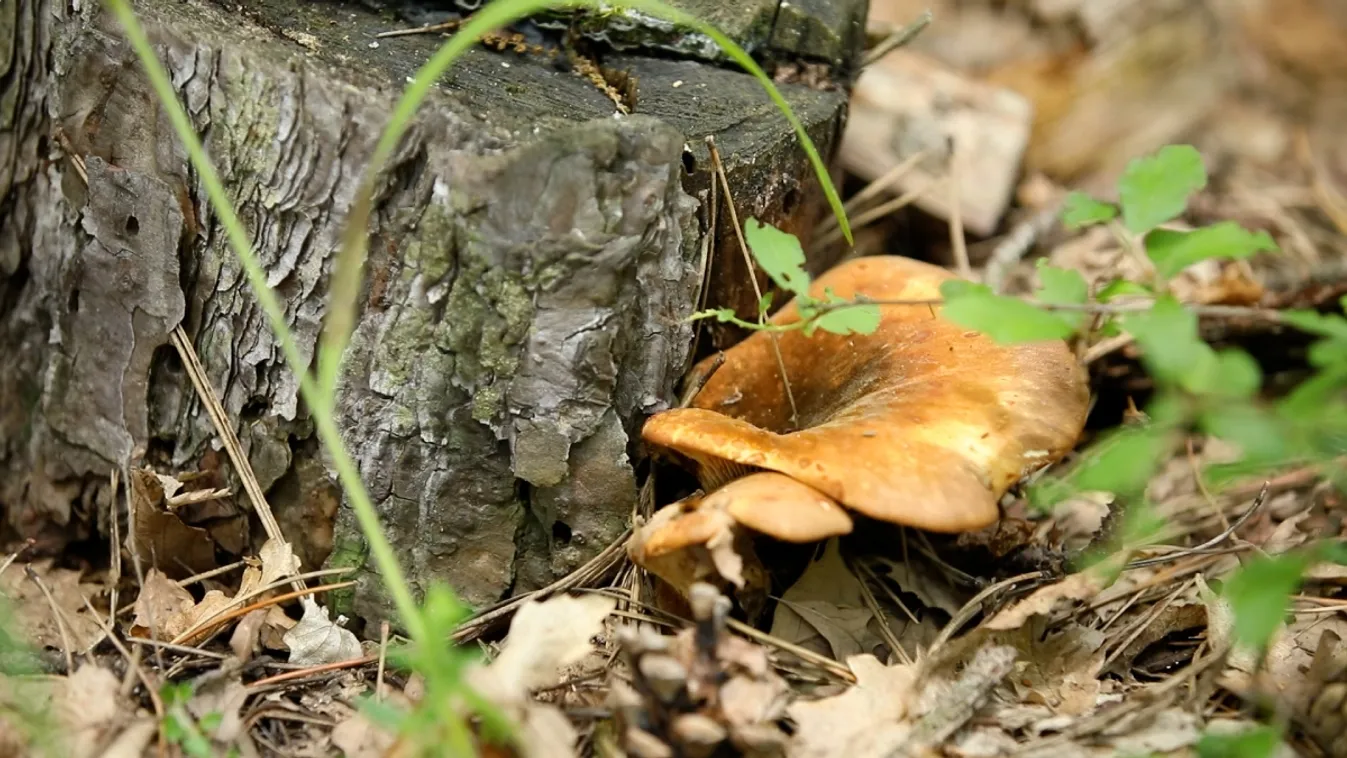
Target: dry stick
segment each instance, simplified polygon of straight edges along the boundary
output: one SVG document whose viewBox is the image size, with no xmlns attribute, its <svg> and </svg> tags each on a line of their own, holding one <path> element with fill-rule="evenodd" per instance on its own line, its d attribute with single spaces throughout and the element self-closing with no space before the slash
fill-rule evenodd
<svg viewBox="0 0 1347 758">
<path fill-rule="evenodd" d="M 274 515 L 237 437 L 213 388 L 185 331 L 178 324 L 170 334 L 194 387 L 223 442 L 232 464 L 240 478 L 253 508 L 258 515 L 269 538 L 282 543 L 286 542 L 280 526 Z M 295 590 L 302 590 L 306 587 L 302 580 L 296 579 L 291 583 Z"/>
<path fill-rule="evenodd" d="M 372 655 L 358 658 L 291 671 L 257 680 L 247 685 L 244 689 L 253 690 L 284 682 L 303 678 L 317 674 L 353 668 L 377 662 L 378 655 Z"/>
<path fill-rule="evenodd" d="M 747 267 L 747 272 L 759 305 L 763 302 L 763 296 L 755 274 L 755 265 L 743 235 L 733 197 L 723 165 L 713 136 L 707 135 L 706 141 L 716 175 L 721 183 L 733 228 Z M 791 409 L 791 424 L 795 427 L 798 423 L 798 413 L 795 400 L 776 336 L 772 334 L 770 338 L 775 358 L 782 377 L 785 393 Z M 766 324 L 766 318 L 759 306 L 758 311 L 758 320 L 760 325 Z"/>
<path fill-rule="evenodd" d="M 450 31 L 455 29 L 463 24 L 463 20 L 457 19 L 444 22 L 419 27 L 398 29 L 381 32 L 374 35 L 377 38 L 385 38 Z"/>
<path fill-rule="evenodd" d="M 862 69 L 873 64 L 895 50 L 908 44 L 918 36 L 933 20 L 933 13 L 928 9 L 910 23 L 895 30 L 873 48 L 865 53 L 860 63 Z"/>
<path fill-rule="evenodd" d="M 1174 561 L 1186 556 L 1209 553 L 1219 544 L 1232 536 L 1265 502 L 1268 496 L 1269 488 L 1269 482 L 1265 481 L 1261 489 L 1251 505 L 1234 523 L 1226 525 L 1225 529 L 1216 536 L 1197 546 L 1180 550 L 1173 554 L 1134 561 L 1127 564 L 1123 570 L 1127 570 Z"/>
<path fill-rule="evenodd" d="M 1056 222 L 1060 208 L 1060 203 L 1054 203 L 1040 210 L 1018 224 L 996 245 L 988 259 L 983 271 L 983 282 L 995 293 L 999 294 L 1003 291 L 1007 274 L 1033 247 L 1038 238 L 1046 234 Z"/>
<path fill-rule="evenodd" d="M 912 664 L 912 659 L 889 626 L 882 610 L 869 587 L 865 577 L 861 576 L 854 566 L 848 566 L 854 575 L 860 588 L 863 601 L 872 614 L 879 627 L 880 635 L 904 664 Z"/>
<path fill-rule="evenodd" d="M 808 663 L 812 664 L 853 685 L 856 681 L 854 673 L 843 664 L 807 649 L 774 637 L 733 618 L 726 619 L 727 627 L 762 644 L 769 644 L 793 655 Z"/>
<path fill-rule="evenodd" d="M 1166 609 L 1172 605 L 1175 600 L 1195 582 L 1195 578 L 1190 578 L 1168 595 L 1162 602 L 1158 603 L 1152 608 L 1135 624 L 1133 629 L 1126 632 L 1123 638 L 1114 649 L 1106 656 L 1101 665 L 1101 670 L 1107 670 L 1110 664 L 1128 648 Z"/>
<path fill-rule="evenodd" d="M 896 165 L 878 178 L 872 181 L 844 203 L 843 208 L 846 214 L 850 216 L 862 205 L 888 188 L 909 172 L 927 155 L 927 151 L 921 150 Z M 829 215 L 815 229 L 815 234 L 834 233 L 838 228 L 837 217 Z"/>
<path fill-rule="evenodd" d="M 235 618 L 241 617 L 252 611 L 301 597 L 353 586 L 358 582 L 352 581 L 342 582 L 310 588 L 307 587 L 260 601 L 243 607 L 234 607 L 249 599 L 262 595 L 289 583 L 293 585 L 291 580 L 282 580 L 257 588 L 245 594 L 231 599 L 229 604 L 223 607 L 207 618 L 199 620 L 172 640 L 173 644 L 180 644 L 201 634 L 217 630 L 219 626 Z M 301 578 L 310 578 L 352 572 L 353 568 L 336 568 L 309 572 L 297 576 Z"/>
<path fill-rule="evenodd" d="M 114 613 L 118 607 L 119 595 L 119 586 L 122 575 L 120 524 L 118 504 L 119 472 L 115 467 L 110 474 L 110 520 L 109 524 L 110 558 L 110 598 L 109 607 Z"/>
<path fill-rule="evenodd" d="M 86 608 L 114 646 L 127 660 L 129 668 L 133 670 L 145 688 L 154 706 L 157 717 L 162 720 L 164 713 L 163 703 L 159 696 L 158 689 L 151 681 L 148 674 L 138 662 L 138 656 L 134 656 L 130 650 L 117 638 L 109 620 L 103 619 L 95 610 L 86 597 L 81 593 L 81 599 Z"/>
<path fill-rule="evenodd" d="M 36 572 L 32 570 L 31 565 L 25 565 L 24 569 L 27 577 L 37 585 L 48 603 L 60 635 L 67 668 L 67 675 L 74 674 L 74 667 L 71 641 L 67 629 L 67 621 L 64 617 L 64 614 L 55 602 L 54 597 Z"/>
<path fill-rule="evenodd" d="M 381 631 L 376 679 L 375 696 L 376 701 L 381 702 L 384 698 L 383 694 L 385 673 L 387 648 L 390 630 L 390 623 L 386 620 L 382 620 L 380 629 Z"/>
<path fill-rule="evenodd" d="M 927 657 L 933 656 L 936 651 L 949 641 L 962 625 L 972 618 L 981 608 L 981 604 L 997 592 L 1020 582 L 1041 578 L 1044 572 L 1036 571 L 1018 575 L 989 585 L 969 600 L 965 604 L 950 620 L 927 649 Z"/>
<path fill-rule="evenodd" d="M 176 587 L 184 588 L 205 580 L 228 572 L 246 565 L 246 561 L 239 561 L 191 576 L 179 581 L 173 582 Z M 114 615 L 120 616 L 129 611 L 134 609 L 136 604 L 132 603 L 118 609 Z"/>
<path fill-rule="evenodd" d="M 161 648 L 165 650 L 223 661 L 228 660 L 231 656 L 196 647 L 181 645 L 154 640 L 134 637 L 129 637 L 127 641 L 134 645 Z"/>
<path fill-rule="evenodd" d="M 885 217 L 910 204 L 923 196 L 942 180 L 937 178 L 928 181 L 921 186 L 904 194 L 899 197 L 874 207 L 850 219 L 853 232 L 867 226 L 875 221 Z M 811 245 L 811 249 L 818 250 L 842 240 L 842 235 L 839 228 L 835 228 L 830 231 L 820 235 L 818 239 Z"/>
<path fill-rule="evenodd" d="M 34 538 L 28 538 L 25 542 L 19 549 L 12 553 L 2 562 L 0 562 L 0 575 L 12 565 L 17 558 L 21 554 L 35 543 Z"/>
<path fill-rule="evenodd" d="M 949 140 L 949 159 L 950 163 L 949 180 L 950 203 L 949 228 L 953 252 L 959 276 L 967 280 L 973 279 L 973 273 L 969 259 L 964 231 L 961 196 L 961 185 L 963 156 L 956 138 L 952 135 Z"/>
</svg>

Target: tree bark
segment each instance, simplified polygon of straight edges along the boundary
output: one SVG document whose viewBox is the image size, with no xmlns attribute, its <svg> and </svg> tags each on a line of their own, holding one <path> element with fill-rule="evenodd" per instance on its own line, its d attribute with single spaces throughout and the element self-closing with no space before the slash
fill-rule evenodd
<svg viewBox="0 0 1347 758">
<path fill-rule="evenodd" d="M 636 499 L 637 432 L 644 416 L 666 407 L 691 357 L 692 329 L 684 320 L 696 305 L 707 237 L 705 134 L 717 137 L 740 213 L 795 228 L 820 214 L 821 196 L 789 125 L 749 77 L 705 61 L 614 53 L 602 63 L 636 81 L 636 111 L 618 118 L 607 95 L 563 66 L 526 55 L 475 50 L 427 100 L 379 185 L 357 328 L 343 365 L 339 394 L 340 425 L 400 558 L 418 590 L 441 579 L 477 606 L 565 575 L 621 535 Z M 0 6 L 0 355 L 0 507 L 7 537 L 36 538 L 35 552 L 55 552 L 84 539 L 104 540 L 112 502 L 109 474 L 146 461 L 165 471 L 208 470 L 236 482 L 168 336 L 180 324 L 188 335 L 288 538 L 307 565 L 356 565 L 360 582 L 343 609 L 369 619 L 393 616 L 363 541 L 314 437 L 297 385 L 174 133 L 114 19 L 96 4 L 20 0 Z M 252 2 L 226 10 L 205 0 L 143 0 L 134 4 L 235 204 L 305 358 L 312 357 L 326 310 L 330 268 L 357 185 L 402 85 L 441 40 L 425 37 L 372 40 L 390 21 L 359 4 Z M 845 90 L 781 85 L 820 148 L 831 153 L 845 110 Z M 224 553 L 257 547 L 258 531 L 242 498 L 185 512 L 184 520 L 208 527 Z M 241 523 L 252 526 L 252 546 L 223 537 Z M 716 299 L 745 309 L 742 287 Z"/>
</svg>

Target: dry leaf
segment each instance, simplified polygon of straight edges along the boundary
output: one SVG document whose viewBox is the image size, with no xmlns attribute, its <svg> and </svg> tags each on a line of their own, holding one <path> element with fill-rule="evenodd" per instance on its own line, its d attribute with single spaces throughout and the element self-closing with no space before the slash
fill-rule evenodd
<svg viewBox="0 0 1347 758">
<path fill-rule="evenodd" d="M 103 746 L 120 731 L 129 714 L 122 709 L 131 702 L 119 694 L 120 680 L 113 673 L 94 664 L 86 664 L 64 680 L 54 703 L 63 730 L 60 736 L 67 751 L 66 755 L 76 758 L 99 755 Z"/>
<path fill-rule="evenodd" d="M 190 612 L 195 606 L 196 602 L 188 590 L 178 585 L 157 568 L 151 568 L 145 576 L 141 589 L 134 606 L 135 615 L 132 627 L 138 630 L 153 630 L 154 634 L 145 633 L 138 635 L 146 637 L 153 636 L 160 639 L 170 639 L 176 635 L 166 632 L 170 625 L 177 624 L 184 613 Z"/>
<path fill-rule="evenodd" d="M 249 612 L 240 620 L 231 635 L 229 643 L 231 649 L 235 656 L 241 660 L 245 661 L 249 660 L 258 647 L 261 631 L 266 622 L 268 613 L 274 606 L 270 606 L 266 609 L 257 609 Z"/>
<path fill-rule="evenodd" d="M 301 599 L 304 610 L 301 620 L 282 637 L 290 651 L 289 662 L 296 665 L 317 666 L 352 660 L 362 656 L 361 646 L 354 634 L 340 625 L 346 619 L 340 615 L 336 621 L 331 620 L 327 608 L 318 605 L 310 596 Z"/>
<path fill-rule="evenodd" d="M 222 615 L 230 609 L 234 601 L 219 590 L 211 590 L 204 595 L 200 603 L 184 611 L 167 621 L 164 628 L 165 634 L 179 644 L 188 641 L 187 633 L 193 630 L 193 638 L 207 627 L 208 622 Z"/>
<path fill-rule="evenodd" d="M 103 628 L 85 607 L 84 598 L 94 598 L 104 590 L 100 585 L 83 582 L 79 571 L 53 567 L 53 561 L 46 560 L 26 566 L 40 578 L 53 597 L 50 603 L 37 584 L 27 577 L 23 566 L 16 564 L 0 575 L 0 594 L 8 601 L 6 605 L 12 616 L 14 633 L 36 645 L 60 651 L 65 645 L 57 619 L 53 614 L 52 603 L 59 609 L 61 624 L 65 625 L 72 653 L 79 653 L 88 649 L 104 637 Z"/>
<path fill-rule="evenodd" d="M 593 595 L 575 597 L 559 595 L 540 602 L 531 600 L 520 607 L 512 622 L 502 650 L 489 666 L 476 671 L 474 675 L 492 696 L 500 700 L 518 702 L 526 698 L 531 690 L 555 684 L 558 671 L 564 666 L 580 661 L 592 648 L 591 638 L 601 632 L 604 619 L 615 609 L 616 601 L 611 598 Z"/>
<path fill-rule="evenodd" d="M 364 713 L 357 711 L 347 719 L 337 724 L 332 731 L 331 738 L 333 745 L 339 749 L 345 758 L 384 758 L 390 751 L 397 739 L 397 735 L 383 728 L 369 719 Z"/>
<path fill-rule="evenodd" d="M 843 756 L 850 758 L 884 758 L 892 754 L 906 742 L 912 728 L 903 721 L 913 697 L 916 674 L 910 665 L 886 667 L 871 655 L 861 655 L 846 660 L 858 680 L 855 685 L 838 695 L 813 701 L 796 701 L 787 710 L 797 727 L 788 749 L 789 758 L 803 758 Z"/>
<path fill-rule="evenodd" d="M 1068 605 L 1094 597 L 1104 588 L 1103 577 L 1092 571 L 1084 571 L 1068 576 L 1062 580 L 1034 591 L 1030 596 L 1012 606 L 1001 611 L 982 626 L 988 630 L 1007 630 L 1019 628 L 1032 616 L 1049 614 L 1063 605 Z"/>
<path fill-rule="evenodd" d="M 133 500 L 134 522 L 126 539 L 128 548 L 132 548 L 152 567 L 161 569 L 173 579 L 181 579 L 216 568 L 215 544 L 205 529 L 187 525 L 173 512 L 166 508 L 165 480 L 180 486 L 172 477 L 162 477 L 148 468 L 131 470 L 131 496 Z"/>
<path fill-rule="evenodd" d="M 584 659 L 593 648 L 592 638 L 603 631 L 603 622 L 616 606 L 615 599 L 597 595 L 571 596 L 559 595 L 540 602 L 529 600 L 516 613 L 500 654 L 489 665 L 470 670 L 469 680 L 478 692 L 506 710 L 515 721 L 524 755 L 546 758 L 572 758 L 578 736 L 565 715 L 555 706 L 532 701 L 530 690 L 557 684 L 560 669 Z"/>
<path fill-rule="evenodd" d="M 884 641 L 868 628 L 874 617 L 865 602 L 860 582 L 843 561 L 838 540 L 830 539 L 825 546 L 823 555 L 809 566 L 801 577 L 784 593 L 776 607 L 770 634 L 788 642 L 826 653 L 830 652 L 837 661 L 856 655 L 873 653 Z M 820 639 L 827 645 L 825 650 L 817 643 Z"/>
<path fill-rule="evenodd" d="M 926 564 L 914 555 L 907 562 L 885 557 L 876 557 L 877 561 L 887 568 L 887 576 L 904 591 L 913 594 L 928 608 L 940 609 L 953 616 L 963 607 L 967 599 L 946 581 L 943 574 L 924 570 Z"/>
</svg>

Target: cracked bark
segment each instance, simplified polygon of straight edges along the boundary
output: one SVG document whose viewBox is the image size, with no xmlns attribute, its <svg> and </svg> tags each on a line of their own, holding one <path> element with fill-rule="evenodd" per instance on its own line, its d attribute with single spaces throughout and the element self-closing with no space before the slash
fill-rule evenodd
<svg viewBox="0 0 1347 758">
<path fill-rule="evenodd" d="M 476 50 L 423 106 L 380 186 L 358 324 L 340 381 L 341 428 L 415 588 L 444 579 L 474 606 L 554 580 L 598 552 L 625 528 L 635 496 L 636 433 L 643 417 L 666 406 L 690 357 L 691 329 L 681 321 L 694 308 L 706 215 L 703 135 L 714 134 L 728 162 L 740 212 L 799 229 L 820 213 L 820 193 L 791 131 L 750 78 L 706 62 L 641 56 L 628 50 L 604 62 L 639 75 L 637 115 L 614 119 L 606 97 L 577 76 L 541 61 Z M 0 540 L 33 537 L 41 554 L 106 535 L 109 471 L 147 461 L 167 471 L 218 470 L 234 481 L 167 336 L 180 323 L 189 335 L 284 529 L 307 564 L 361 565 L 358 588 L 340 599 L 345 610 L 367 618 L 391 617 L 391 610 L 313 434 L 296 385 L 182 150 L 114 21 L 95 4 L 21 0 L 0 7 L 0 356 Z M 203 0 L 143 0 L 135 5 L 248 230 L 301 350 L 311 358 L 324 315 L 330 266 L 355 188 L 402 83 L 439 40 L 386 40 L 377 56 L 363 39 L 388 23 L 359 5 L 252 3 L 241 17 Z M 784 90 L 821 149 L 830 152 L 845 108 L 845 94 L 787 85 Z M 246 550 L 247 504 L 240 498 L 188 514 L 211 523 L 221 550 Z M 719 302 L 752 311 L 746 284 L 719 292 Z M 87 186 L 74 169 L 77 154 L 87 165 Z"/>
</svg>

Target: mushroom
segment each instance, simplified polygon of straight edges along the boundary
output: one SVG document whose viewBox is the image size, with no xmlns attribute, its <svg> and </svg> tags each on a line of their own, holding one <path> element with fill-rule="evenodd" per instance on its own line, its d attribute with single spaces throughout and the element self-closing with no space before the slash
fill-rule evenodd
<svg viewBox="0 0 1347 758">
<path fill-rule="evenodd" d="M 695 494 L 659 510 L 649 521 L 640 527 L 629 547 L 633 560 L 665 580 L 685 597 L 695 583 L 713 578 L 713 573 L 735 585 L 742 605 L 756 605 L 765 595 L 766 575 L 748 541 L 744 527 L 785 542 L 808 543 L 851 532 L 853 520 L 833 499 L 781 473 L 758 472 L 733 480 L 706 495 Z"/>
<path fill-rule="evenodd" d="M 880 326 L 871 334 L 840 335 L 823 331 L 756 332 L 730 349 L 690 405 L 651 416 L 641 432 L 646 442 L 689 458 L 707 495 L 692 512 L 701 511 L 718 489 L 756 471 L 773 471 L 869 518 L 935 532 L 954 533 L 984 528 L 999 519 L 999 498 L 1022 477 L 1060 458 L 1073 447 L 1083 428 L 1090 400 L 1086 373 L 1062 340 L 1005 345 L 939 317 L 939 306 L 880 304 Z M 813 297 L 867 298 L 880 301 L 939 300 L 941 284 L 956 277 L 938 266 L 895 255 L 853 258 L 821 275 L 810 288 Z M 740 506 L 734 521 L 772 536 L 812 533 L 777 523 L 766 504 L 759 509 Z M 769 320 L 776 326 L 800 321 L 797 305 L 791 301 Z M 660 533 L 646 529 L 642 537 L 659 545 Z M 707 371 L 711 357 L 693 371 Z M 790 398 L 781 377 L 789 376 Z M 675 528 L 676 518 L 662 528 Z"/>
</svg>

